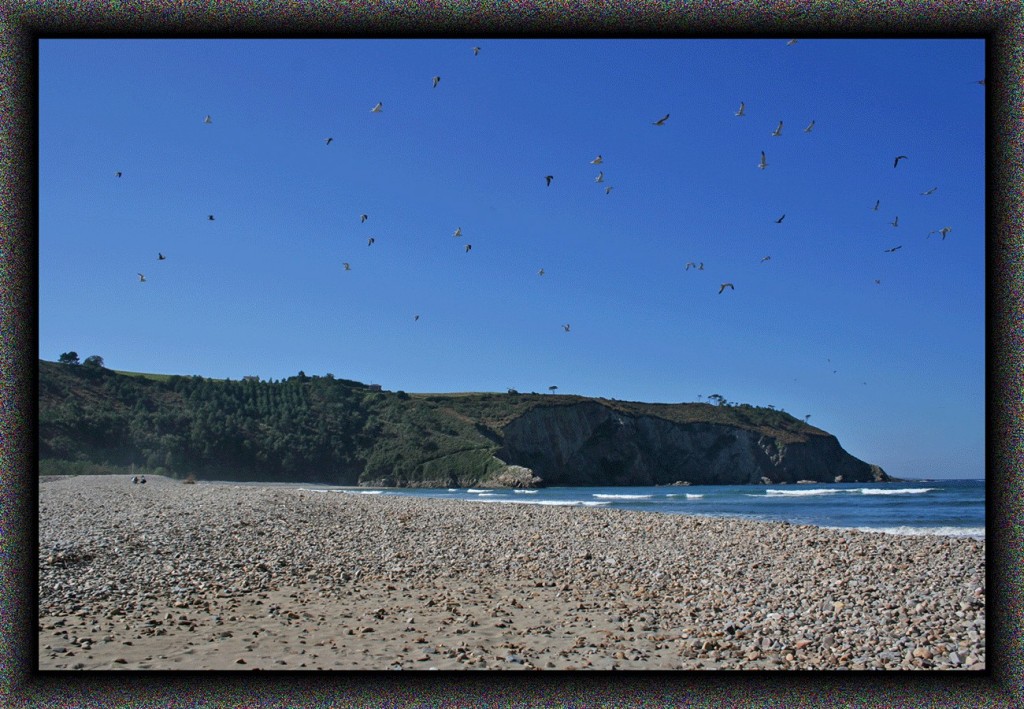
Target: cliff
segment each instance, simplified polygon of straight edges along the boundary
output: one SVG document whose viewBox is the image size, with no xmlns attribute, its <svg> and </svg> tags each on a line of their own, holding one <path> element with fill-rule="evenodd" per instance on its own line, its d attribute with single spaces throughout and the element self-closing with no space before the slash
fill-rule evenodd
<svg viewBox="0 0 1024 709">
<path fill-rule="evenodd" d="M 171 476 L 216 479 L 317 482 L 342 485 L 433 487 L 499 487 L 651 485 L 681 482 L 696 484 L 889 481 L 884 471 L 848 455 L 833 436 L 772 407 L 699 403 L 653 404 L 563 395 L 475 393 L 461 394 L 410 394 L 384 391 L 354 381 L 300 374 L 282 381 L 234 381 L 163 375 L 141 375 L 41 361 L 39 371 L 39 472 L 47 474 L 147 471 Z"/>
</svg>

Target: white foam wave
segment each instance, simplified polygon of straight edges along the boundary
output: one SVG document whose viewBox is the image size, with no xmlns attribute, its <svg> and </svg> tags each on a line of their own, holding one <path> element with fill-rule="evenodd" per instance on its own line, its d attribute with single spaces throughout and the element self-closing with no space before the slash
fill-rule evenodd
<svg viewBox="0 0 1024 709">
<path fill-rule="evenodd" d="M 816 489 L 806 490 L 781 490 L 767 489 L 764 494 L 767 496 L 812 496 L 831 495 L 840 492 L 844 492 L 844 490 Z M 759 497 L 762 495 L 748 495 L 748 496 Z"/>
<path fill-rule="evenodd" d="M 381 490 L 360 491 L 356 490 L 343 490 L 343 492 L 347 494 L 362 495 L 379 495 L 384 492 Z"/>
<path fill-rule="evenodd" d="M 692 494 L 688 493 L 685 495 L 687 499 L 694 499 L 703 498 L 705 494 Z"/>
<path fill-rule="evenodd" d="M 456 488 L 448 488 L 447 491 L 450 492 L 456 492 L 459 490 Z"/>
<path fill-rule="evenodd" d="M 519 494 L 535 494 L 539 491 L 535 490 L 513 489 L 513 492 Z"/>
<path fill-rule="evenodd" d="M 489 490 L 485 489 L 473 489 L 471 488 L 466 490 L 469 493 L 482 493 L 489 492 Z"/>
<path fill-rule="evenodd" d="M 601 499 L 646 499 L 653 498 L 654 494 L 602 494 L 594 493 L 593 497 Z"/>
<path fill-rule="evenodd" d="M 611 504 L 611 501 L 593 501 L 571 500 L 540 500 L 518 499 L 505 498 L 491 499 L 483 499 L 484 495 L 475 499 L 481 502 L 501 504 L 520 504 L 550 506 L 599 506 Z"/>
<path fill-rule="evenodd" d="M 859 492 L 866 495 L 886 495 L 909 494 L 919 494 L 928 492 L 938 489 L 936 488 L 910 488 L 887 490 L 889 489 L 864 488 L 860 488 Z"/>
<path fill-rule="evenodd" d="M 985 540 L 986 532 L 985 527 L 956 527 L 950 526 L 924 527 L 896 526 L 894 527 L 856 527 L 852 529 L 863 532 L 910 536 L 938 536 L 967 537 Z M 829 529 L 846 530 L 850 528 L 834 527 L 825 527 Z"/>
</svg>

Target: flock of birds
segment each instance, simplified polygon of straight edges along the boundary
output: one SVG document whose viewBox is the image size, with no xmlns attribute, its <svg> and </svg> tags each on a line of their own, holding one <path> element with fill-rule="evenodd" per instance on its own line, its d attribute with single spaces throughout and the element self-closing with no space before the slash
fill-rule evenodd
<svg viewBox="0 0 1024 709">
<path fill-rule="evenodd" d="M 613 189 L 612 185 L 605 184 L 604 158 L 599 154 L 588 163 L 599 167 L 599 171 L 594 179 L 595 183 L 604 185 L 604 193 L 609 196 Z M 684 270 L 704 271 L 704 262 L 689 261 L 685 263 Z M 769 133 L 770 137 L 779 138 L 783 135 L 784 121 L 780 119 L 774 130 Z M 672 114 L 667 114 L 651 122 L 652 127 L 665 127 Z M 762 171 L 769 167 L 765 150 L 761 150 L 757 167 Z M 948 225 L 928 233 L 928 238 L 933 234 L 940 234 L 943 241 L 952 230 Z M 733 114 L 738 118 L 745 118 L 747 114 L 747 104 L 740 100 L 739 109 Z M 731 282 L 727 281 L 719 284 L 718 291 L 719 296 L 727 289 L 734 291 L 736 286 Z M 909 159 L 908 155 L 896 155 L 893 161 L 893 168 L 898 168 L 901 162 Z M 383 102 L 378 102 L 370 109 L 370 113 L 379 114 L 383 113 Z M 817 122 L 812 119 L 803 129 L 803 133 L 811 134 Z M 555 179 L 554 175 L 549 174 L 544 176 L 545 186 L 550 187 Z M 441 76 L 436 75 L 431 78 L 432 88 L 436 89 L 441 81 Z M 884 253 L 894 253 L 903 248 L 901 244 L 884 249 Z M 930 196 L 937 191 L 939 187 L 933 187 L 920 193 L 921 196 Z M 457 227 L 451 235 L 456 238 L 461 237 L 463 233 L 461 227 Z M 896 229 L 900 226 L 898 214 L 889 224 Z M 212 115 L 206 115 L 202 122 L 207 125 L 213 125 Z M 362 213 L 359 218 L 361 223 L 365 223 L 369 218 L 368 213 Z M 341 264 L 346 272 L 352 269 L 351 263 L 346 261 Z M 786 217 L 784 213 L 773 222 L 781 225 Z M 473 245 L 467 242 L 464 247 L 464 253 L 470 253 Z M 879 212 L 881 201 L 879 198 L 871 209 Z M 144 273 L 137 274 L 140 283 L 145 283 L 147 279 Z M 327 147 L 334 141 L 334 137 L 325 137 L 324 142 Z M 157 261 L 163 261 L 167 258 L 162 252 L 158 252 Z M 376 239 L 370 235 L 367 240 L 367 245 L 372 246 Z M 570 323 L 565 323 L 562 327 L 566 333 L 571 331 Z M 771 256 L 767 255 L 761 258 L 760 262 L 765 263 L 771 260 Z M 787 41 L 786 46 L 793 46 L 799 41 L 795 39 Z M 480 47 L 473 47 L 474 56 L 480 55 Z M 123 177 L 123 171 L 115 171 L 115 178 Z M 215 215 L 209 214 L 206 220 L 215 222 Z M 545 272 L 544 268 L 540 268 L 537 272 L 539 276 L 544 276 Z M 416 314 L 413 321 L 419 321 L 420 315 Z M 984 80 L 973 82 L 984 86 Z M 880 279 L 874 279 L 876 285 L 881 283 Z"/>
</svg>

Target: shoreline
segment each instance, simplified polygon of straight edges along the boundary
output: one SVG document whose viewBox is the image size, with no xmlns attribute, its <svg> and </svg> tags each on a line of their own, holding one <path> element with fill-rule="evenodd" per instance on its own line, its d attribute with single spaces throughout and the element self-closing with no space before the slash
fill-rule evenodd
<svg viewBox="0 0 1024 709">
<path fill-rule="evenodd" d="M 596 508 L 493 504 L 396 495 L 328 495 L 291 488 L 205 482 L 195 485 L 153 476 L 145 486 L 132 485 L 124 475 L 40 480 L 39 669 L 720 669 L 985 669 L 985 543 L 971 538 L 896 536 L 772 522 Z"/>
</svg>

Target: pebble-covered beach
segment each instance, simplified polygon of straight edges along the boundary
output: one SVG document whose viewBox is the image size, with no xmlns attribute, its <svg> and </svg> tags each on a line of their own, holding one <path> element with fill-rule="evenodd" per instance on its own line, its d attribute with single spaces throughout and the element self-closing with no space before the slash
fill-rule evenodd
<svg viewBox="0 0 1024 709">
<path fill-rule="evenodd" d="M 213 483 L 190 484 L 152 476 L 141 486 L 123 475 L 43 478 L 39 485 L 39 669 L 438 670 L 465 669 L 985 669 L 985 541 L 966 538 L 918 537 L 831 530 L 807 526 L 590 508 L 495 504 Z"/>
</svg>

